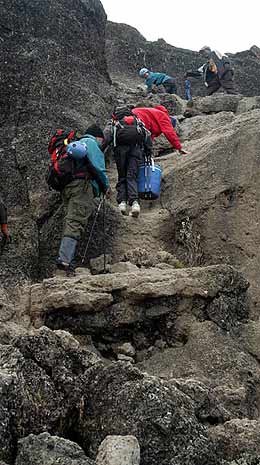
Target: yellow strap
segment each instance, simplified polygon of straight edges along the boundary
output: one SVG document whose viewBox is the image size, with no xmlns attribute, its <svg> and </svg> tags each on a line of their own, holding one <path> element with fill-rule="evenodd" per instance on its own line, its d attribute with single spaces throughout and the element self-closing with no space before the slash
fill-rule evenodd
<svg viewBox="0 0 260 465">
<path fill-rule="evenodd" d="M 64 145 L 68 145 L 68 139 L 65 139 L 64 141 Z"/>
</svg>

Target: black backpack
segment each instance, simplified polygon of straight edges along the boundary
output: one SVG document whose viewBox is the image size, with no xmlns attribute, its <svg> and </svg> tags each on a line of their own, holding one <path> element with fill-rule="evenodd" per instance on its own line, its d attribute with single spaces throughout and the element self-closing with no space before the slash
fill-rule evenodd
<svg viewBox="0 0 260 465">
<path fill-rule="evenodd" d="M 146 129 L 143 123 L 134 115 L 129 107 L 125 106 L 126 107 L 120 107 L 115 109 L 112 115 L 112 128 L 113 146 L 116 147 L 122 145 L 141 145 L 145 142 L 146 136 Z M 132 116 L 132 121 L 130 124 L 126 122 L 125 117 L 129 117 L 127 116 Z"/>
</svg>

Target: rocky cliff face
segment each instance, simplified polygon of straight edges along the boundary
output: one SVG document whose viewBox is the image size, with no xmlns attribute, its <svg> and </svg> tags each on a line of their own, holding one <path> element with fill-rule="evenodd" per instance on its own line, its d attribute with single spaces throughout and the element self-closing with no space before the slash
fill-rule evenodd
<svg viewBox="0 0 260 465">
<path fill-rule="evenodd" d="M 104 53 L 106 16 L 101 3 L 97 0 L 79 0 L 72 5 L 66 1 L 56 2 L 44 1 L 9 2 L 1 1 L 0 82 L 0 95 L 1 113 L 0 120 L 2 139 L 0 152 L 1 188 L 9 209 L 14 240 L 12 250 L 6 261 L 2 260 L 1 273 L 9 274 L 10 280 L 19 273 L 19 277 L 37 275 L 38 262 L 38 227 L 37 220 L 44 215 L 44 207 L 48 195 L 44 178 L 48 159 L 46 145 L 52 130 L 58 127 L 77 127 L 83 131 L 93 121 L 104 122 L 104 117 L 110 104 L 107 94 L 110 82 Z"/>
<path fill-rule="evenodd" d="M 259 151 L 260 97 L 227 96 L 197 97 L 189 107 L 180 97 L 172 95 L 155 96 L 147 101 L 137 87 L 136 69 L 145 64 L 169 71 L 176 69 L 180 80 L 186 68 L 200 65 L 200 54 L 171 47 L 162 40 L 150 44 L 133 28 L 109 23 L 107 27 L 106 50 L 110 75 L 118 82 L 111 85 L 105 54 L 106 15 L 99 0 L 58 1 L 24 2 L 13 1 L 7 5 L 1 1 L 1 124 L 3 139 L 0 151 L 1 187 L 8 202 L 13 243 L 1 255 L 0 337 L 0 465 L 36 465 L 60 463 L 64 465 L 256 465 L 260 459 L 259 437 L 260 425 L 260 327 L 259 323 L 260 293 L 258 281 L 259 255 Z M 51 129 L 61 125 L 83 128 L 95 120 L 103 124 L 116 101 L 151 105 L 161 103 L 178 116 L 178 130 L 183 143 L 190 152 L 186 157 L 175 154 L 163 136 L 155 143 L 155 155 L 163 170 L 161 199 L 155 202 L 142 202 L 140 218 L 124 217 L 117 211 L 114 192 L 110 201 L 106 202 L 105 243 L 108 256 L 105 274 L 103 257 L 92 260 L 103 252 L 103 217 L 99 215 L 87 256 L 89 268 L 79 268 L 73 278 L 52 276 L 63 216 L 59 195 L 47 192 L 43 176 L 47 163 L 46 145 Z M 256 47 L 235 56 L 239 86 L 244 86 L 244 63 L 251 71 L 259 59 Z M 250 95 L 259 94 L 256 74 L 250 72 Z M 78 251 L 79 259 L 84 251 L 92 223 L 92 216 Z M 116 167 L 110 162 L 108 172 L 113 188 L 116 183 Z"/>
<path fill-rule="evenodd" d="M 176 76 L 179 95 L 184 96 L 184 75 L 187 70 L 192 69 L 196 69 L 204 63 L 205 59 L 200 53 L 175 47 L 167 44 L 162 38 L 155 42 L 148 41 L 135 29 L 127 25 L 108 22 L 106 36 L 106 54 L 108 61 L 108 68 L 110 73 L 114 80 L 119 81 L 125 80 L 128 85 L 132 81 L 137 85 L 142 83 L 141 79 L 138 79 L 138 70 L 144 66 L 155 71 L 164 72 L 173 76 Z M 230 55 L 235 71 L 235 82 L 238 91 L 244 95 L 251 96 L 260 94 L 260 49 L 254 45 L 250 50 L 232 55 Z M 192 83 L 193 95 L 205 95 L 205 86 L 199 81 L 192 78 Z"/>
</svg>

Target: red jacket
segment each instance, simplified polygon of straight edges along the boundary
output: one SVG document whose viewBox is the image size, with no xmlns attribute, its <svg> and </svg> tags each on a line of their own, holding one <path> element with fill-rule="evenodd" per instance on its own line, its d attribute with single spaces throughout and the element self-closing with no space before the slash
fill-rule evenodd
<svg viewBox="0 0 260 465">
<path fill-rule="evenodd" d="M 180 150 L 182 147 L 178 137 L 172 125 L 167 109 L 163 105 L 159 105 L 154 108 L 133 108 L 132 113 L 136 116 L 143 122 L 145 126 L 151 133 L 152 140 L 162 134 L 164 134 L 174 149 Z"/>
</svg>

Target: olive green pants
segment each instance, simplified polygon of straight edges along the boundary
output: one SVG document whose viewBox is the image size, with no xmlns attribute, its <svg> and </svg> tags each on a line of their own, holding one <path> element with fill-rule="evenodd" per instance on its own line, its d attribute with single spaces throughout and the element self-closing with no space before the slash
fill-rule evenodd
<svg viewBox="0 0 260 465">
<path fill-rule="evenodd" d="M 89 181 L 84 179 L 78 179 L 73 181 L 65 187 L 62 193 L 62 197 L 65 209 L 64 227 L 63 232 L 63 237 L 70 237 L 79 240 L 86 226 L 88 218 L 92 212 L 93 206 L 93 192 L 92 187 Z"/>
</svg>

